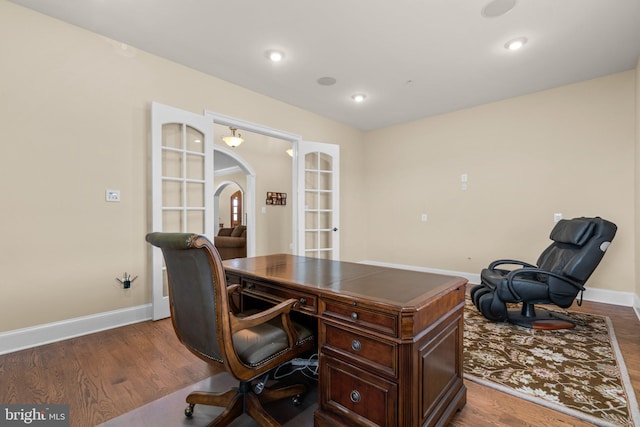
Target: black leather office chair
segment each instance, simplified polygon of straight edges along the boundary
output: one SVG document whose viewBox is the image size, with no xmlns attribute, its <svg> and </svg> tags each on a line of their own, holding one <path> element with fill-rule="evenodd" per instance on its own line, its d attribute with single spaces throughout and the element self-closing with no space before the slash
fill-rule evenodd
<svg viewBox="0 0 640 427">
<path fill-rule="evenodd" d="M 536 313 L 534 304 L 554 304 L 563 308 L 569 307 L 580 292 L 585 290 L 584 285 L 599 263 L 615 235 L 617 229 L 616 225 L 599 217 L 593 218 L 580 217 L 569 220 L 560 220 L 551 231 L 550 237 L 553 243 L 543 251 L 535 265 L 515 260 L 497 260 L 481 271 L 481 284 L 471 289 L 471 297 L 474 304 L 487 319 L 495 321 L 507 321 L 524 327 L 540 329 L 556 329 L 571 328 L 576 325 L 568 317 L 546 310 Z M 508 310 L 506 303 L 519 303 L 523 303 L 522 310 Z M 521 266 L 512 270 L 497 268 L 504 265 Z"/>
<path fill-rule="evenodd" d="M 265 381 L 257 382 L 258 387 L 252 387 L 252 381 L 280 365 L 313 348 L 314 338 L 310 330 L 290 320 L 289 312 L 299 301 L 290 299 L 261 312 L 234 312 L 231 294 L 240 290 L 239 285 L 227 286 L 222 260 L 214 246 L 206 237 L 187 233 L 151 233 L 146 236 L 147 241 L 162 250 L 167 270 L 172 323 L 179 340 L 194 354 L 209 363 L 222 366 L 234 377 L 240 381 L 239 387 L 225 393 L 193 392 L 185 398 L 188 404 L 185 414 L 191 416 L 196 403 L 226 408 L 209 426 L 225 426 L 245 412 L 262 426 L 280 426 L 264 409 L 262 403 L 303 394 L 306 388 L 301 384 L 275 389 L 262 388 Z"/>
</svg>

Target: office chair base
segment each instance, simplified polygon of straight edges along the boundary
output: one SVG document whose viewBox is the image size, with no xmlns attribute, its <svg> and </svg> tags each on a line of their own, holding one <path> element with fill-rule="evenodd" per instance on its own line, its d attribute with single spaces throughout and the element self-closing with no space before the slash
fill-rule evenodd
<svg viewBox="0 0 640 427">
<path fill-rule="evenodd" d="M 266 388 L 258 395 L 253 392 L 250 382 L 241 382 L 238 387 L 222 393 L 216 393 L 200 391 L 193 392 L 188 395 L 186 401 L 188 405 L 184 412 L 187 417 L 192 417 L 195 404 L 224 407 L 223 412 L 210 423 L 208 427 L 226 426 L 241 415 L 245 413 L 256 421 L 262 427 L 277 427 L 281 425 L 266 412 L 262 405 L 271 402 L 291 397 L 294 405 L 301 401 L 301 396 L 306 392 L 306 388 L 302 383 L 274 389 Z"/>
<path fill-rule="evenodd" d="M 570 329 L 575 327 L 575 323 L 570 318 L 558 313 L 543 309 L 536 313 L 533 304 L 525 304 L 521 311 L 515 310 L 508 310 L 507 321 L 509 322 L 526 328 L 544 330 Z"/>
</svg>

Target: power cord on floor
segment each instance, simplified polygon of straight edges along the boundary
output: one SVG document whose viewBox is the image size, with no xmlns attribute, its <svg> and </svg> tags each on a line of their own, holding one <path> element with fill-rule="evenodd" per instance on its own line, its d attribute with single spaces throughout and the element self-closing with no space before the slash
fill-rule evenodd
<svg viewBox="0 0 640 427">
<path fill-rule="evenodd" d="M 277 367 L 273 374 L 273 378 L 277 380 L 284 378 L 298 371 L 306 377 L 317 381 L 318 371 L 318 354 L 314 353 L 308 359 L 296 358 Z M 293 368 L 289 371 L 281 374 L 280 371 L 284 366 L 290 366 Z"/>
</svg>

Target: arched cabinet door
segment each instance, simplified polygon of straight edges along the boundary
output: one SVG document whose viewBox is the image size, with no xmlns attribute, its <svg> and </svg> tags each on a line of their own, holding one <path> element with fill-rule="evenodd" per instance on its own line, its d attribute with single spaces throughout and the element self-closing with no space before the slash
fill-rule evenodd
<svg viewBox="0 0 640 427">
<path fill-rule="evenodd" d="M 298 254 L 317 258 L 338 260 L 340 244 L 339 205 L 339 145 L 303 141 L 298 144 L 297 169 L 299 199 L 298 200 Z"/>
</svg>

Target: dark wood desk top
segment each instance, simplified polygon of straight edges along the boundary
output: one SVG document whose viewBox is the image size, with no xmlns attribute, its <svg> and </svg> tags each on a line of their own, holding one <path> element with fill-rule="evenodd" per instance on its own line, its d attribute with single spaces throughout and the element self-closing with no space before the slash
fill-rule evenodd
<svg viewBox="0 0 640 427">
<path fill-rule="evenodd" d="M 451 290 L 451 288 L 463 287 L 467 281 L 463 278 L 415 271 L 405 270 L 348 262 L 327 260 L 283 254 L 277 254 L 250 258 L 233 259 L 224 261 L 225 268 L 230 272 L 271 281 L 317 294 L 350 297 L 400 309 L 415 309 L 429 300 Z"/>
</svg>

